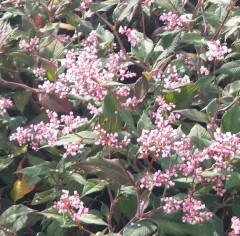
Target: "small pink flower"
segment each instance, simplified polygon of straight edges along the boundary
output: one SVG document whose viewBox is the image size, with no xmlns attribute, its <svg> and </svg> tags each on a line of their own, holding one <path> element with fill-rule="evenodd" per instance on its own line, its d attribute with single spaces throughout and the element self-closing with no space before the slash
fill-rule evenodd
<svg viewBox="0 0 240 236">
<path fill-rule="evenodd" d="M 149 8 L 152 4 L 153 2 L 154 4 L 155 0 L 142 0 L 142 5 L 144 6 L 148 6 Z"/>
<path fill-rule="evenodd" d="M 40 40 L 39 38 L 35 36 L 34 38 L 30 38 L 30 40 L 20 40 L 19 44 L 20 50 L 21 48 L 24 52 L 28 52 L 37 51 L 39 48 L 39 44 Z"/>
<path fill-rule="evenodd" d="M 119 31 L 119 33 L 126 35 L 128 37 L 128 41 L 130 42 L 132 46 L 134 46 L 138 43 L 139 39 L 137 36 L 137 31 L 133 29 L 127 28 L 125 25 L 124 27 L 120 26 Z"/>
<path fill-rule="evenodd" d="M 69 191 L 65 190 L 62 190 L 63 193 L 60 198 L 59 201 L 54 202 L 54 203 L 53 207 L 58 209 L 59 211 L 59 213 L 64 213 L 69 212 L 73 221 L 77 223 L 80 222 L 82 216 L 88 214 L 89 209 L 85 207 L 84 207 L 83 203 L 80 199 L 80 198 L 79 194 L 75 191 L 74 190 L 74 195 L 69 195 Z"/>
<path fill-rule="evenodd" d="M 207 68 L 203 66 L 201 66 L 200 69 L 200 73 L 203 75 L 209 75 L 210 72 L 209 72 L 208 68 Z"/>
<path fill-rule="evenodd" d="M 159 20 L 164 22 L 165 30 L 179 30 L 185 26 L 183 25 L 187 22 L 186 21 L 183 16 L 181 16 L 175 13 L 170 12 L 168 13 L 163 13 L 159 18 Z"/>
<path fill-rule="evenodd" d="M 13 107 L 13 105 L 12 101 L 8 98 L 0 98 L 0 116 L 2 116 L 7 112 L 6 109 L 10 108 L 12 105 Z"/>
<path fill-rule="evenodd" d="M 233 229 L 228 236 L 239 236 L 240 234 L 240 219 L 238 217 L 234 216 L 234 218 L 233 216 L 231 220 L 232 224 L 231 227 Z"/>
<path fill-rule="evenodd" d="M 233 50 L 229 49 L 226 45 L 220 43 L 220 40 L 214 40 L 208 43 L 208 51 L 206 53 L 208 60 L 210 61 L 223 59 L 225 54 L 229 53 Z"/>
</svg>

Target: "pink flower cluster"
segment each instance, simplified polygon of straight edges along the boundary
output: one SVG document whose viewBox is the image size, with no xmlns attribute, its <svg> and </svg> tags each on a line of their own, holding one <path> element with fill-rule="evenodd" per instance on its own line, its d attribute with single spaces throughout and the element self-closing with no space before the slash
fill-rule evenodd
<svg viewBox="0 0 240 236">
<path fill-rule="evenodd" d="M 78 223 L 81 221 L 81 217 L 87 214 L 88 214 L 89 210 L 88 208 L 84 207 L 83 203 L 80 199 L 80 197 L 79 195 L 75 190 L 73 195 L 69 195 L 69 191 L 65 190 L 62 190 L 63 193 L 60 198 L 59 201 L 54 202 L 54 203 L 53 207 L 58 209 L 59 211 L 59 213 L 69 213 L 71 217 L 74 222 Z"/>
<path fill-rule="evenodd" d="M 220 40 L 214 40 L 208 43 L 208 52 L 207 50 L 206 55 L 209 61 L 218 60 L 223 59 L 225 54 L 230 53 L 232 50 L 227 47 L 226 45 L 222 44 L 221 44 Z"/>
<path fill-rule="evenodd" d="M 129 108 L 133 110 L 136 109 L 136 108 L 139 104 L 143 102 L 143 99 L 139 99 L 135 96 L 131 97 L 133 98 L 128 98 L 125 103 L 122 103 L 121 106 L 126 109 Z"/>
<path fill-rule="evenodd" d="M 178 59 L 183 58 L 184 60 L 184 62 L 187 67 L 190 71 L 195 70 L 196 70 L 196 64 L 193 62 L 191 57 L 186 54 L 185 55 L 181 53 L 177 54 L 176 53 L 176 58 Z"/>
<path fill-rule="evenodd" d="M 82 11 L 87 9 L 88 7 L 89 9 L 93 1 L 91 0 L 81 0 L 81 2 L 79 6 L 80 7 L 78 7 L 73 10 L 78 11 Z"/>
<path fill-rule="evenodd" d="M 189 195 L 183 200 L 179 200 L 172 198 L 174 197 L 169 197 L 161 198 L 161 201 L 166 203 L 163 207 L 163 208 L 166 213 L 170 213 L 174 211 L 182 209 L 182 210 L 184 214 L 182 218 L 182 222 L 187 222 L 191 224 L 201 223 L 205 221 L 205 220 L 209 220 L 213 217 L 213 213 L 208 211 L 205 211 L 206 207 L 202 202 L 193 198 Z"/>
<path fill-rule="evenodd" d="M 130 141 L 127 137 L 126 135 L 123 140 L 119 141 L 118 138 L 118 133 L 108 133 L 103 129 L 99 126 L 95 126 L 97 127 L 95 129 L 99 136 L 95 141 L 95 144 L 99 145 L 100 144 L 105 148 L 122 148 L 123 146 L 127 146 Z"/>
<path fill-rule="evenodd" d="M 45 69 L 41 67 L 42 68 L 36 68 L 33 70 L 33 74 L 40 79 L 43 80 L 46 74 L 46 70 Z"/>
<path fill-rule="evenodd" d="M 35 125 L 31 125 L 27 128 L 18 127 L 15 132 L 10 136 L 10 140 L 17 140 L 20 146 L 30 143 L 32 149 L 37 151 L 42 145 L 46 144 L 52 146 L 58 139 L 60 135 L 64 135 L 69 134 L 77 127 L 75 126 L 81 125 L 87 122 L 87 119 L 78 117 L 74 117 L 72 113 L 68 115 L 62 115 L 59 120 L 56 112 L 47 111 L 48 116 L 50 120 L 49 123 L 45 123 L 41 122 Z M 65 144 L 64 146 L 66 150 L 64 156 L 69 155 L 76 155 L 79 149 L 76 150 L 76 146 L 69 144 Z M 82 147 L 79 143 L 78 148 Z"/>
<path fill-rule="evenodd" d="M 24 39 L 22 40 L 20 40 L 19 44 L 20 50 L 21 48 L 24 52 L 28 52 L 37 51 L 39 48 L 39 44 L 40 40 L 39 38 L 35 36 L 34 38 L 30 38 L 29 41 Z"/>
<path fill-rule="evenodd" d="M 142 0 L 141 2 L 143 6 L 149 6 L 149 7 L 156 1 L 154 0 Z"/>
<path fill-rule="evenodd" d="M 138 43 L 139 39 L 137 35 L 137 31 L 133 29 L 127 28 L 125 25 L 124 27 L 120 26 L 119 29 L 119 33 L 121 34 L 125 34 L 123 35 L 127 36 L 128 40 L 131 44 L 133 46 L 134 46 Z"/>
<path fill-rule="evenodd" d="M 143 129 L 141 136 L 137 139 L 140 145 L 139 152 L 140 155 L 139 158 L 146 158 L 150 155 L 155 158 L 157 158 L 160 156 L 164 157 L 168 157 L 172 155 L 175 149 L 175 144 L 179 136 L 177 130 L 172 128 L 171 123 L 175 120 L 179 119 L 181 117 L 177 114 L 170 113 L 170 115 L 167 115 L 167 112 L 171 111 L 175 107 L 174 104 L 167 104 L 161 96 L 156 99 L 156 103 L 160 106 L 155 113 L 152 114 L 155 119 L 156 128 L 152 130 Z"/>
<path fill-rule="evenodd" d="M 151 189 L 154 187 L 159 187 L 164 186 L 168 188 L 169 188 L 175 185 L 175 184 L 172 180 L 172 178 L 177 177 L 177 174 L 175 170 L 174 169 L 172 170 L 165 170 L 163 171 L 159 170 L 152 175 L 150 174 L 148 174 L 144 177 L 140 179 L 140 187 L 142 188 L 146 188 Z"/>
<path fill-rule="evenodd" d="M 87 39 L 83 41 L 83 49 L 73 51 L 73 50 L 65 52 L 65 58 L 62 62 L 62 66 L 66 66 L 66 72 L 60 75 L 57 81 L 53 83 L 49 81 L 45 81 L 42 85 L 39 86 L 39 91 L 47 93 L 54 92 L 60 94 L 61 97 L 65 97 L 70 94 L 74 94 L 80 96 L 90 96 L 95 102 L 97 104 L 103 101 L 108 91 L 108 84 L 114 81 L 133 77 L 135 74 L 128 71 L 128 68 L 126 64 L 121 63 L 123 59 L 121 52 L 117 53 L 110 53 L 109 60 L 104 65 L 101 60 L 97 55 L 97 49 L 98 45 L 96 32 L 92 31 Z M 96 109 L 91 109 L 92 113 L 96 111 Z M 89 108 L 93 108 L 92 106 Z"/>
<path fill-rule="evenodd" d="M 185 75 L 183 77 L 178 74 L 176 66 L 170 65 L 169 64 L 166 70 L 166 74 L 163 74 L 162 70 L 160 69 L 155 72 L 153 76 L 153 78 L 157 83 L 162 82 L 163 82 L 163 87 L 166 89 L 170 89 L 168 90 L 174 89 L 174 87 L 185 84 L 189 84 L 191 82 L 189 76 Z"/>
<path fill-rule="evenodd" d="M 170 13 L 163 13 L 159 18 L 160 21 L 163 21 L 165 30 L 171 31 L 175 30 L 179 30 L 184 27 L 185 22 L 186 24 L 186 19 L 184 17 L 172 12 L 168 12 Z"/>
<path fill-rule="evenodd" d="M 207 68 L 203 66 L 201 66 L 200 69 L 200 73 L 203 75 L 209 75 L 210 72 L 209 72 L 208 68 Z"/>
<path fill-rule="evenodd" d="M 16 7 L 18 7 L 23 6 L 24 2 L 24 0 L 11 0 L 10 2 Z"/>
<path fill-rule="evenodd" d="M 213 217 L 213 213 L 208 211 L 202 211 L 207 207 L 201 201 L 194 199 L 190 196 L 187 196 L 187 198 L 185 198 L 183 204 L 182 202 L 182 207 L 184 214 L 183 218 L 182 216 L 182 221 L 185 222 L 187 222 L 191 224 L 201 223 L 205 221 L 205 220 L 209 220 Z"/>
<path fill-rule="evenodd" d="M 178 75 L 177 71 L 176 66 L 170 65 L 169 64 L 166 70 L 167 75 L 165 79 L 164 77 L 164 88 L 169 89 L 173 89 L 175 86 L 184 84 L 188 84 L 190 83 L 190 79 L 189 76 L 185 75 L 182 77 Z"/>
<path fill-rule="evenodd" d="M 234 216 L 231 220 L 232 224 L 231 226 L 232 230 L 228 235 L 229 236 L 239 236 L 240 234 L 240 219 L 238 217 Z"/>
<path fill-rule="evenodd" d="M 6 109 L 10 108 L 12 105 L 13 107 L 13 105 L 12 101 L 8 98 L 0 98 L 0 117 L 2 116 L 7 112 Z"/>
</svg>

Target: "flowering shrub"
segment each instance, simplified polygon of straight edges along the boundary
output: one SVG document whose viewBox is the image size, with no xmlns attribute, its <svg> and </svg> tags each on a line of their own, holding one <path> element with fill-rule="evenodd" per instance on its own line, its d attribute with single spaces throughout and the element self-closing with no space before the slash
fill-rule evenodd
<svg viewBox="0 0 240 236">
<path fill-rule="evenodd" d="M 170 0 L 93 1 L 89 0 L 8 0 L 0 2 L 0 177 L 1 181 L 0 196 L 1 211 L 0 222 L 0 234 L 5 236 L 14 235 L 63 235 L 116 235 L 132 236 L 167 235 L 171 236 L 186 235 L 198 236 L 202 235 L 227 236 L 240 235 L 240 164 L 240 133 L 239 26 L 239 4 L 237 0 L 182 1 Z"/>
</svg>

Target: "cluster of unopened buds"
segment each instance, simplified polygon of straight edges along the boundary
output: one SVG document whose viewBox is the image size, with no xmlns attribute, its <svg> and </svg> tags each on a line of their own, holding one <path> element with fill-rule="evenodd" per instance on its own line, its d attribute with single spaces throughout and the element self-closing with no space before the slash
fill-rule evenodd
<svg viewBox="0 0 240 236">
<path fill-rule="evenodd" d="M 65 190 L 62 190 L 62 194 L 59 200 L 59 201 L 54 202 L 54 203 L 53 207 L 58 209 L 59 211 L 59 213 L 69 213 L 71 217 L 74 222 L 78 223 L 81 221 L 81 217 L 87 214 L 88 214 L 89 210 L 88 208 L 84 207 L 83 203 L 80 199 L 80 196 L 75 190 L 73 195 L 69 195 L 69 191 Z"/>
<path fill-rule="evenodd" d="M 0 98 L 0 116 L 2 116 L 7 112 L 6 109 L 10 108 L 12 105 L 13 107 L 13 105 L 12 101 L 8 98 Z"/>
<path fill-rule="evenodd" d="M 163 13 L 159 18 L 160 21 L 163 21 L 164 25 L 164 29 L 170 31 L 179 30 L 184 27 L 184 25 L 186 22 L 186 20 L 184 16 L 180 16 L 179 14 L 171 12 L 167 12 L 169 13 Z"/>
<path fill-rule="evenodd" d="M 86 118 L 74 117 L 72 112 L 68 115 L 62 115 L 59 120 L 57 113 L 49 111 L 47 111 L 48 116 L 50 120 L 49 123 L 45 123 L 41 122 L 35 125 L 31 125 L 26 128 L 18 127 L 15 132 L 10 136 L 10 140 L 17 140 L 20 146 L 30 143 L 31 148 L 37 151 L 40 147 L 42 145 L 46 144 L 52 146 L 58 139 L 60 133 L 66 135 L 71 133 L 76 126 L 84 124 L 88 121 Z M 78 150 L 76 152 L 76 144 L 72 145 L 70 144 L 65 144 L 64 147 L 66 150 L 64 157 L 67 155 L 76 155 Z M 82 145 L 78 145 L 78 149 L 82 148 Z"/>
<path fill-rule="evenodd" d="M 173 197 L 167 197 L 161 198 L 161 201 L 165 203 L 163 207 L 163 209 L 166 213 L 170 213 L 177 210 L 182 210 L 183 212 L 182 222 L 187 222 L 191 224 L 195 224 L 205 222 L 203 221 L 209 220 L 213 217 L 213 213 L 208 211 L 206 211 L 206 206 L 202 202 L 198 200 L 193 198 L 192 196 L 188 195 L 185 199 L 181 200 L 174 199 Z"/>
<path fill-rule="evenodd" d="M 141 2 L 143 6 L 149 6 L 149 7 L 156 1 L 154 0 L 142 0 Z"/>
<path fill-rule="evenodd" d="M 30 38 L 29 40 L 25 40 L 25 39 L 20 40 L 19 44 L 19 48 L 23 50 L 24 52 L 28 52 L 37 51 L 39 48 L 39 44 L 40 40 L 39 38 L 35 36 L 34 38 Z"/>
<path fill-rule="evenodd" d="M 76 8 L 73 10 L 78 11 L 82 11 L 88 9 L 91 5 L 93 1 L 91 0 L 83 0 L 79 3 L 81 4 Z"/>
<path fill-rule="evenodd" d="M 122 148 L 123 146 L 127 146 L 130 141 L 126 135 L 123 140 L 119 141 L 119 137 L 118 133 L 108 133 L 103 129 L 99 126 L 96 126 L 95 131 L 98 133 L 99 137 L 95 139 L 95 144 L 100 144 L 105 148 Z"/>
<path fill-rule="evenodd" d="M 124 27 L 120 26 L 119 31 L 119 33 L 124 34 L 126 37 L 127 35 L 128 41 L 132 44 L 130 45 L 134 46 L 138 43 L 139 39 L 137 35 L 137 31 L 133 29 L 127 28 L 125 25 Z"/>
<path fill-rule="evenodd" d="M 223 59 L 226 54 L 231 52 L 232 50 L 227 47 L 226 45 L 222 44 L 221 44 L 220 40 L 214 40 L 208 43 L 208 52 L 207 50 L 206 55 L 209 61 L 218 60 Z"/>
<path fill-rule="evenodd" d="M 231 220 L 232 224 L 231 227 L 232 231 L 227 235 L 230 236 L 239 236 L 240 234 L 240 219 L 238 217 L 234 216 L 234 218 L 233 216 Z"/>
</svg>

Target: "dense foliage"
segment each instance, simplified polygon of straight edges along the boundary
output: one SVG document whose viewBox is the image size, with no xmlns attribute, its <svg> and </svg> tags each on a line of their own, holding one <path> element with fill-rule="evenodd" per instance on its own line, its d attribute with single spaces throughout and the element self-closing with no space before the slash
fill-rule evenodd
<svg viewBox="0 0 240 236">
<path fill-rule="evenodd" d="M 239 4 L 237 0 L 109 0 L 105 1 L 81 0 L 3 0 L 0 4 L 0 202 L 1 209 L 0 224 L 0 234 L 5 236 L 16 235 L 58 236 L 69 235 L 147 236 L 152 235 L 165 236 L 190 235 L 195 236 L 206 235 L 210 236 L 240 235 L 240 94 L 240 60 L 239 32 L 240 28 Z"/>
</svg>

